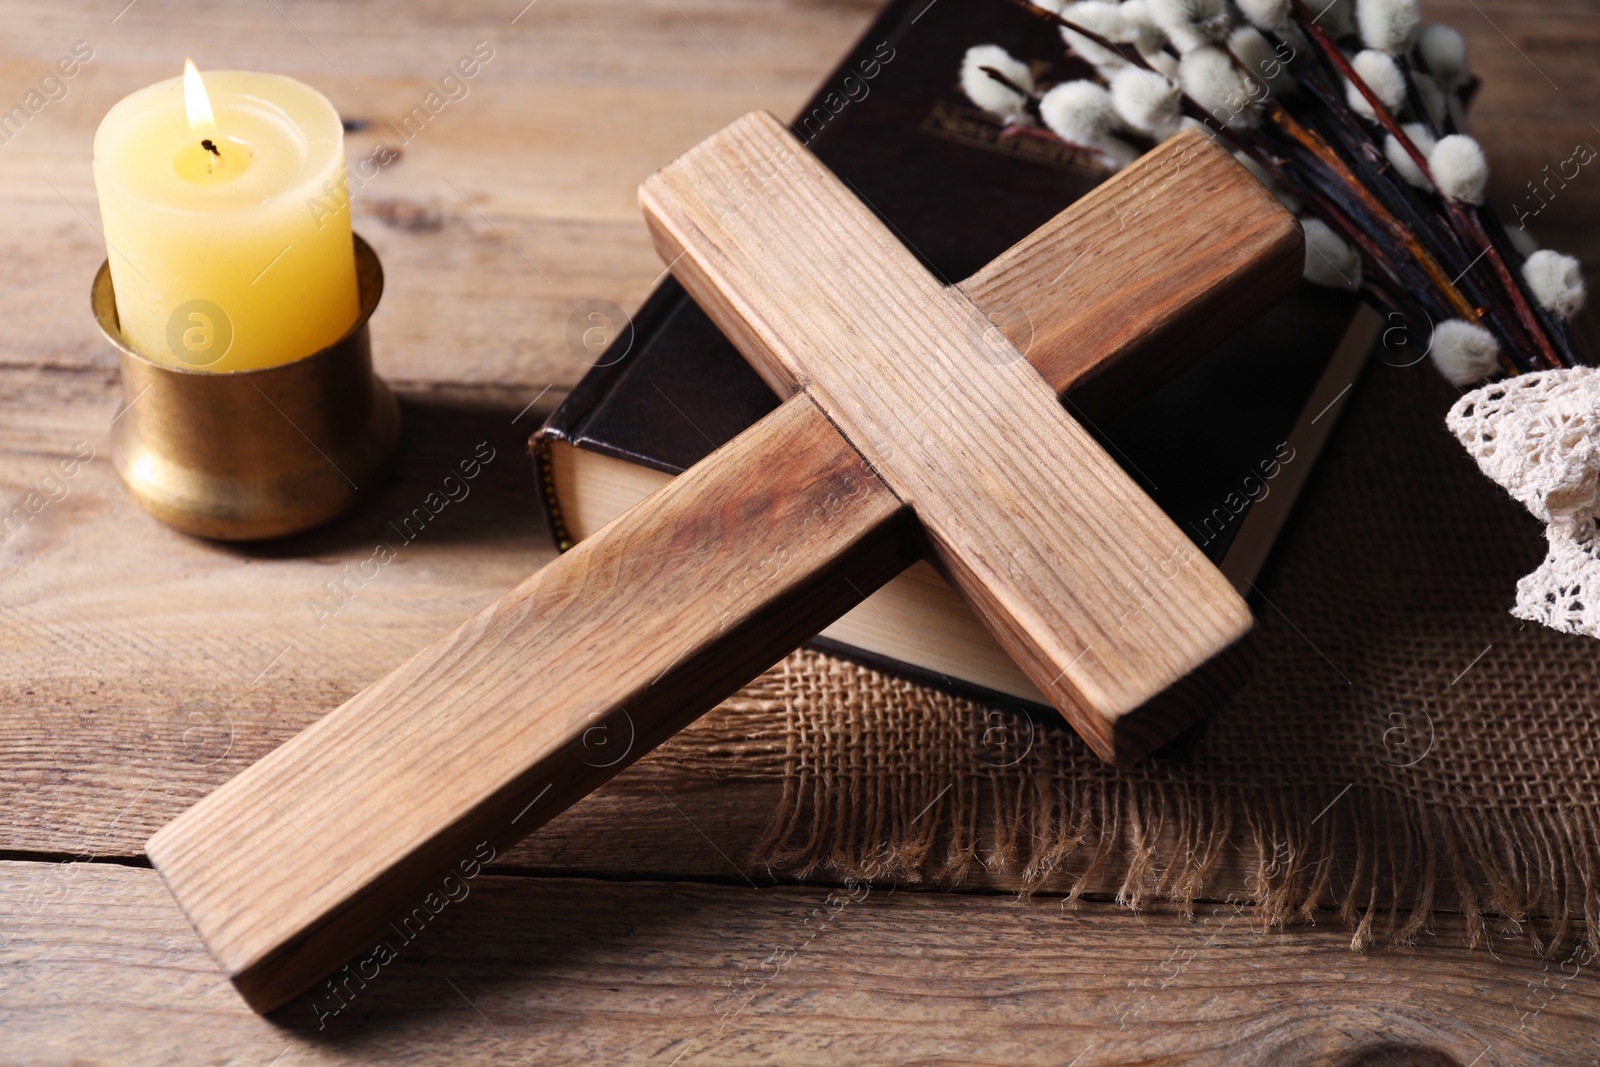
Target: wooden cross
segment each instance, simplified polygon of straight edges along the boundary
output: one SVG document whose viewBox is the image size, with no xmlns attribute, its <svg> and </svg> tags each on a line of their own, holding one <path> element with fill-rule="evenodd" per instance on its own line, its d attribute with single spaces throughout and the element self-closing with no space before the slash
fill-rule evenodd
<svg viewBox="0 0 1600 1067">
<path fill-rule="evenodd" d="M 1109 382 L 1119 359 L 1155 382 L 1296 284 L 1302 252 L 1298 224 L 1225 152 L 1195 132 L 1171 139 L 956 287 L 939 285 L 856 197 L 771 116 L 757 112 L 724 129 L 646 181 L 640 198 L 658 248 L 679 279 L 786 401 L 774 413 L 203 800 L 148 841 L 147 853 L 211 951 L 254 1009 L 271 1010 L 378 941 L 403 944 L 402 924 L 443 897 L 442 878 L 525 836 L 783 657 L 926 551 L 1031 679 L 1105 759 L 1135 759 L 1192 721 L 1195 709 L 1156 700 L 1248 630 L 1249 610 L 1223 577 L 1064 409 L 1057 394 L 1097 378 Z"/>
</svg>

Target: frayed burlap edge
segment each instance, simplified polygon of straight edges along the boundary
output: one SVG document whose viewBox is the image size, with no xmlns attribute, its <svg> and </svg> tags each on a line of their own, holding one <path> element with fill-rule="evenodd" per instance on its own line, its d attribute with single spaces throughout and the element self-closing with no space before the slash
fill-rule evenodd
<svg viewBox="0 0 1600 1067">
<path fill-rule="evenodd" d="M 1325 782 L 1249 781 L 1251 767 L 1229 775 L 1202 751 L 1118 771 L 1100 764 L 1070 730 L 1016 710 L 991 708 L 815 651 L 796 652 L 674 744 L 674 763 L 705 763 L 724 775 L 782 779 L 781 797 L 751 858 L 781 877 L 1010 885 L 1025 895 L 1057 894 L 1068 904 L 1104 898 L 1136 910 L 1166 900 L 1190 915 L 1198 902 L 1221 899 L 1252 907 L 1264 928 L 1339 920 L 1351 931 L 1351 948 L 1413 943 L 1429 929 L 1429 915 L 1439 909 L 1464 915 L 1471 946 L 1518 935 L 1546 954 L 1593 941 L 1600 926 L 1600 894 L 1590 866 L 1598 852 L 1592 815 L 1541 806 L 1535 818 L 1465 804 L 1429 804 L 1375 780 L 1353 781 L 1340 791 Z"/>
</svg>

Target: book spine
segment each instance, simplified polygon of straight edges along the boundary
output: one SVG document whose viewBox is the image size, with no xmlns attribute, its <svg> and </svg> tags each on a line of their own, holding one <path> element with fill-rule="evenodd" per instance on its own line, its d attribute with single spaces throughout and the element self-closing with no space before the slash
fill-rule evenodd
<svg viewBox="0 0 1600 1067">
<path fill-rule="evenodd" d="M 551 439 L 544 436 L 542 430 L 537 432 L 530 438 L 528 447 L 533 469 L 535 487 L 544 533 L 559 552 L 564 552 L 573 547 L 574 541 L 566 525 L 557 496 L 552 467 L 550 449 Z"/>
<path fill-rule="evenodd" d="M 647 298 L 630 320 L 630 328 L 618 334 L 597 363 L 589 369 L 529 439 L 528 448 L 545 533 L 558 550 L 564 552 L 572 547 L 573 541 L 561 512 L 552 469 L 550 445 L 557 440 L 578 446 L 590 415 L 628 370 L 636 353 L 643 352 L 645 339 L 654 334 L 677 304 L 688 296 L 674 278 L 668 277 Z"/>
</svg>

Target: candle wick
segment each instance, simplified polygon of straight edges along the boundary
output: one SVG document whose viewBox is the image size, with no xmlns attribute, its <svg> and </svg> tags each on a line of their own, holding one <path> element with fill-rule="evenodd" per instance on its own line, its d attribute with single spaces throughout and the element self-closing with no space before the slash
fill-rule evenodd
<svg viewBox="0 0 1600 1067">
<path fill-rule="evenodd" d="M 201 147 L 217 157 L 220 158 L 221 154 L 219 148 L 210 138 L 201 140 Z"/>
</svg>

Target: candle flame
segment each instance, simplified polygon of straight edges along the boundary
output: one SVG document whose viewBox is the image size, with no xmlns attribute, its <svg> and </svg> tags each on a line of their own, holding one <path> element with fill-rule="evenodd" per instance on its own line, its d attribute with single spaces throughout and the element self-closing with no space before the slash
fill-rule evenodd
<svg viewBox="0 0 1600 1067">
<path fill-rule="evenodd" d="M 186 59 L 184 70 L 184 95 L 189 126 L 192 134 L 199 136 L 209 136 L 215 134 L 216 126 L 211 104 L 202 79 L 192 59 Z"/>
</svg>

